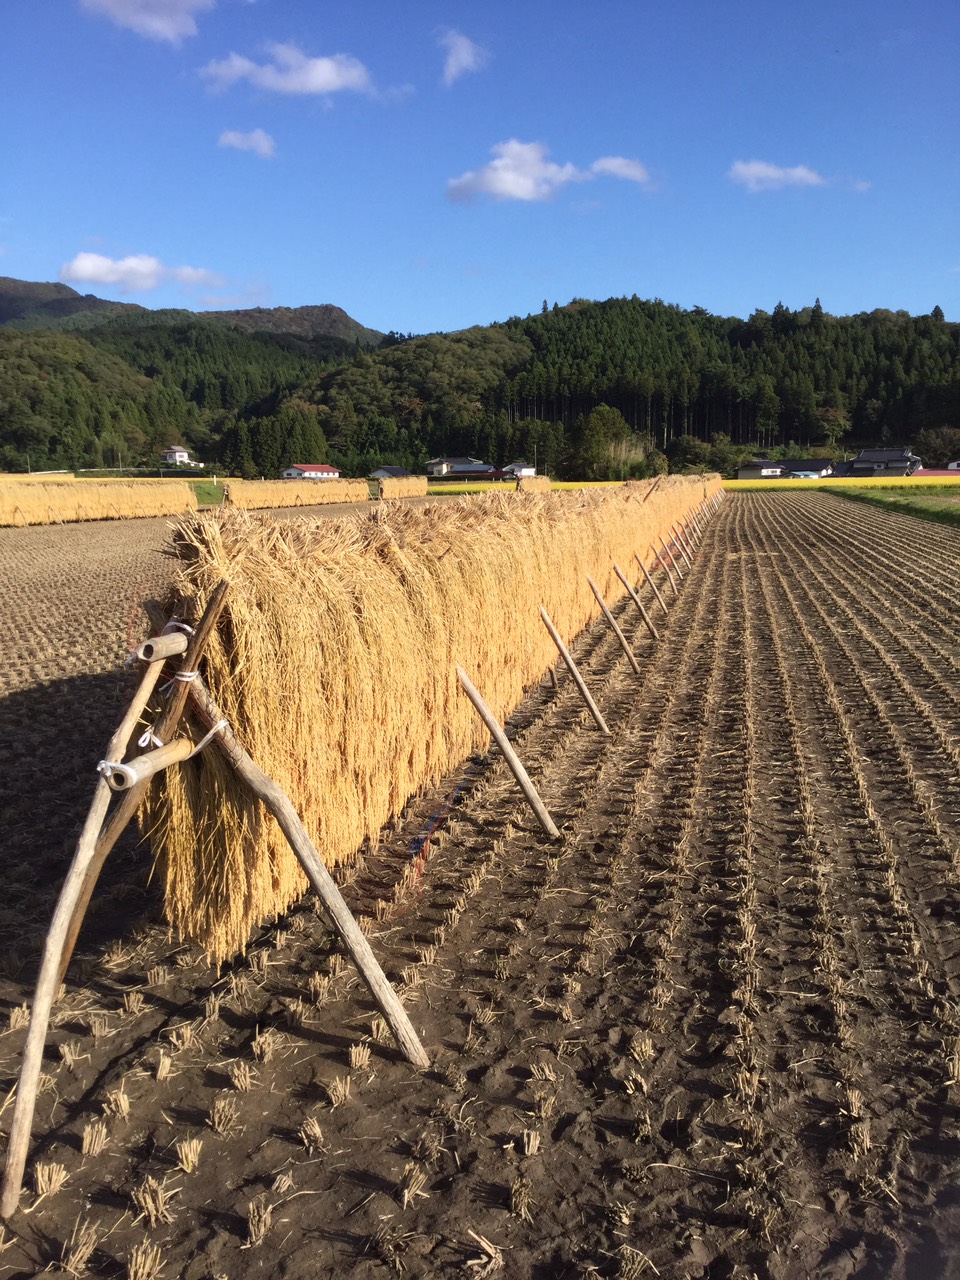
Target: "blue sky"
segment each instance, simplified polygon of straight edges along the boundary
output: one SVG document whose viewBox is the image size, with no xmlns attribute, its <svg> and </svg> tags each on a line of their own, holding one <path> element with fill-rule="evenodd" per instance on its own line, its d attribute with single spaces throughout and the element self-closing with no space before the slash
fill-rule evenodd
<svg viewBox="0 0 960 1280">
<path fill-rule="evenodd" d="M 488 0 L 483 4 L 370 0 L 335 5 L 319 0 L 16 0 L 4 6 L 0 67 L 4 104 L 0 133 L 0 274 L 33 280 L 63 280 L 82 292 L 158 307 L 216 308 L 334 303 L 371 328 L 421 333 L 490 323 L 579 297 L 641 296 L 732 315 L 813 304 L 839 315 L 881 307 L 960 318 L 960 7 L 952 0 L 594 0 Z"/>
</svg>

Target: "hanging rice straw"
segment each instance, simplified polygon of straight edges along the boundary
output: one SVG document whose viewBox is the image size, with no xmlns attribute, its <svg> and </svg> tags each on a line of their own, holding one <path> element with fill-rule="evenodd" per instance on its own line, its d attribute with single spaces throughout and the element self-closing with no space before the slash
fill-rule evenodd
<svg viewBox="0 0 960 1280">
<path fill-rule="evenodd" d="M 556 658 L 553 643 L 540 622 L 539 606 L 546 607 L 561 636 L 571 640 L 599 611 L 586 577 L 591 576 L 608 601 L 623 598 L 624 588 L 611 566 L 644 549 L 720 484 L 719 478 L 664 478 L 643 505 L 633 498 L 647 485 L 545 494 L 496 493 L 415 508 L 390 503 L 359 519 L 282 521 L 235 511 L 204 514 L 182 522 L 177 542 L 181 560 L 176 606 L 177 616 L 198 616 L 207 596 L 222 579 L 232 584 L 222 621 L 206 652 L 202 674 L 214 698 L 253 760 L 289 794 L 328 867 L 351 858 L 417 790 L 436 782 L 489 742 L 487 731 L 457 689 L 457 663 L 474 673 L 494 716 L 503 721 Z M 288 908 L 306 889 L 305 877 L 281 835 L 218 752 L 206 751 L 155 779 L 143 819 L 162 870 L 170 924 L 220 961 L 243 949 L 252 927 Z"/>
</svg>

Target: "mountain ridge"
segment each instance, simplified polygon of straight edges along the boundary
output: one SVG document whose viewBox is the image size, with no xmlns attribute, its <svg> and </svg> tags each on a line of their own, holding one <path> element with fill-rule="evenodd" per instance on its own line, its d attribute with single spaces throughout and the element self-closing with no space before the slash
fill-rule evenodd
<svg viewBox="0 0 960 1280">
<path fill-rule="evenodd" d="M 149 323 L 150 316 L 156 313 L 159 323 L 166 323 L 171 313 L 166 309 L 155 312 L 138 304 L 106 300 L 92 294 L 83 294 L 61 282 L 35 282 L 0 276 L 0 327 L 22 329 L 73 329 L 102 324 L 105 320 L 123 317 Z M 235 326 L 244 332 L 289 335 L 302 339 L 335 337 L 367 347 L 377 347 L 386 335 L 362 324 L 337 305 L 327 303 L 288 307 L 193 311 L 183 307 L 182 314 Z"/>
</svg>

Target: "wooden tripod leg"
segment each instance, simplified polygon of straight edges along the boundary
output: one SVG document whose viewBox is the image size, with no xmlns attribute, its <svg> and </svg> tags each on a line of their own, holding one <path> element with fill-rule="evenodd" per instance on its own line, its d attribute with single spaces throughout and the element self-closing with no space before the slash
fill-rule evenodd
<svg viewBox="0 0 960 1280">
<path fill-rule="evenodd" d="M 406 1012 L 380 966 L 367 939 L 360 929 L 305 828 L 289 797 L 277 783 L 260 769 L 239 742 L 229 725 L 224 724 L 210 746 L 221 752 L 240 778 L 263 803 L 276 820 L 319 898 L 331 923 L 338 933 L 404 1054 L 411 1063 L 423 1069 L 430 1067 L 430 1061 Z M 189 684 L 187 693 L 192 711 L 210 728 L 223 722 L 222 712 L 199 678 Z"/>
<path fill-rule="evenodd" d="M 74 858 L 64 883 L 46 939 L 19 1076 L 17 1095 L 8 1146 L 0 1205 L 0 1217 L 8 1219 L 18 1206 L 30 1137 L 46 1035 L 52 1005 L 61 980 L 62 958 L 90 867 L 96 858 L 98 842 L 112 793 L 102 776 L 98 781 L 92 803 L 78 842 Z M 144 671 L 140 684 L 120 725 L 112 737 L 107 749 L 108 758 L 123 751 L 155 687 L 162 664 L 152 664 Z"/>
<path fill-rule="evenodd" d="M 67 932 L 60 969 L 60 982 L 66 973 L 92 893 L 105 860 L 140 806 L 149 786 L 149 781 L 136 785 L 124 793 L 120 803 L 111 815 L 97 844 L 96 851 L 86 871 L 75 911 Z M 193 671 L 224 607 L 228 585 L 222 581 L 209 598 L 204 613 L 191 638 L 184 656 L 184 671 Z M 155 729 L 156 736 L 164 742 L 171 738 L 183 714 L 190 683 L 184 681 L 175 681 L 170 699 Z M 149 620 L 162 632 L 166 619 L 154 617 L 152 608 L 146 608 Z M 156 663 L 158 675 L 162 664 Z"/>
</svg>

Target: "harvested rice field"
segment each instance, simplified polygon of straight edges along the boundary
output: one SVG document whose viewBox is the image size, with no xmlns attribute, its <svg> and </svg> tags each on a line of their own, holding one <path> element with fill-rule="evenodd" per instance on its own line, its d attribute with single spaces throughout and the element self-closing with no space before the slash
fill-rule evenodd
<svg viewBox="0 0 960 1280">
<path fill-rule="evenodd" d="M 567 674 L 533 688 L 511 721 L 511 736 L 563 835 L 547 842 L 497 755 L 480 756 L 409 805 L 343 887 L 434 1062 L 423 1074 L 401 1059 L 311 898 L 256 936 L 244 960 L 212 972 L 198 951 L 168 940 L 145 854 L 129 837 L 111 858 L 54 1015 L 22 1204 L 0 1237 L 0 1269 L 7 1280 L 38 1274 L 156 1277 L 630 1277 L 909 1280 L 960 1276 L 960 902 L 960 661 L 956 601 L 960 532 L 815 491 L 728 494 L 675 597 L 660 577 L 667 615 L 642 591 L 661 634 L 651 640 L 632 603 L 613 610 L 639 658 L 639 677 L 602 620 L 580 635 L 573 652 L 612 732 L 602 739 Z M 39 949 L 107 739 L 121 716 L 133 678 L 116 669 L 137 629 L 138 600 L 161 591 L 171 571 L 162 521 L 0 531 L 3 833 L 0 962 L 0 1127 L 6 1132 Z"/>
</svg>

